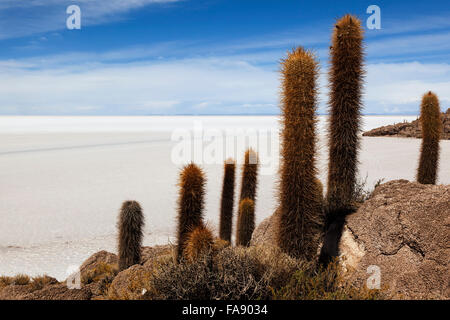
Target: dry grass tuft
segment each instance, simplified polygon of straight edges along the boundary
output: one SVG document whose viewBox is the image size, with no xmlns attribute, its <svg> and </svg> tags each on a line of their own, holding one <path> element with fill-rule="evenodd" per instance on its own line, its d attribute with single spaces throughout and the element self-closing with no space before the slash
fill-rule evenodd
<svg viewBox="0 0 450 320">
<path fill-rule="evenodd" d="M 82 275 L 81 281 L 84 285 L 96 282 L 103 281 L 110 279 L 112 283 L 113 278 L 117 275 L 118 271 L 118 269 L 116 265 L 109 264 L 102 262 L 100 262 L 95 268 L 88 271 Z"/>
<path fill-rule="evenodd" d="M 30 286 L 31 291 L 35 291 L 43 289 L 46 286 L 52 284 L 58 283 L 59 282 L 55 279 L 46 275 L 42 275 L 42 276 L 33 277 Z"/>
<path fill-rule="evenodd" d="M 30 282 L 30 277 L 28 275 L 22 274 L 18 274 L 12 278 L 12 284 L 17 285 L 28 285 Z"/>
</svg>

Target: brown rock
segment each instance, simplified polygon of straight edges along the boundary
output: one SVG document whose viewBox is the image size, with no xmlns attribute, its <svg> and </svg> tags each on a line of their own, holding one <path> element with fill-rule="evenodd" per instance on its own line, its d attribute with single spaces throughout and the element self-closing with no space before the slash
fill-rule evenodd
<svg viewBox="0 0 450 320">
<path fill-rule="evenodd" d="M 140 265 L 134 265 L 129 268 L 120 272 L 114 279 L 109 289 L 108 294 L 108 299 L 123 300 L 121 299 L 130 300 L 136 300 L 141 299 L 144 294 L 146 293 L 150 279 L 151 273 L 149 270 Z"/>
<path fill-rule="evenodd" d="M 364 133 L 363 132 L 363 136 L 384 136 L 405 137 L 409 137 L 422 138 L 421 128 L 419 119 L 409 122 L 398 123 L 393 125 L 389 125 L 373 129 Z M 443 130 L 441 139 L 446 140 L 450 140 L 450 107 L 446 112 L 441 114 L 441 118 L 443 123 Z"/>
<path fill-rule="evenodd" d="M 27 285 L 10 285 L 0 289 L 0 300 L 23 300 L 25 296 L 29 294 L 31 290 L 31 288 Z"/>
<path fill-rule="evenodd" d="M 342 236 L 340 245 L 341 257 L 345 268 L 352 271 L 348 273 L 349 280 L 356 285 L 361 286 L 365 285 L 368 278 L 367 268 L 372 265 L 380 267 L 381 276 L 381 286 L 386 288 L 395 296 L 411 299 L 450 298 L 450 275 L 448 264 L 450 253 L 450 185 L 424 185 L 404 180 L 395 180 L 381 185 L 375 190 L 371 198 L 362 205 L 356 213 L 347 217 L 347 223 Z"/>
<path fill-rule="evenodd" d="M 92 296 L 91 291 L 85 288 L 77 289 L 69 289 L 63 282 L 58 284 L 53 284 L 45 287 L 41 290 L 35 291 L 33 293 L 29 294 L 24 297 L 25 300 L 90 300 L 91 296 Z"/>
<path fill-rule="evenodd" d="M 35 290 L 32 285 L 11 285 L 4 288 L 0 291 L 0 300 L 89 300 L 91 297 L 91 292 L 88 290 L 83 288 L 79 289 L 70 289 L 63 283 L 52 283 L 45 286 L 41 289 Z"/>
<path fill-rule="evenodd" d="M 276 246 L 276 225 L 277 221 L 276 220 L 278 216 L 276 210 L 274 214 L 264 219 L 255 229 L 253 233 L 251 238 L 250 245 L 255 246 L 264 244 L 268 245 L 272 245 Z"/>
<path fill-rule="evenodd" d="M 102 250 L 92 255 L 86 260 L 83 263 L 80 268 L 81 277 L 82 277 L 89 272 L 92 271 L 97 268 L 100 263 L 112 265 L 117 265 L 118 263 L 118 256 L 115 254 Z"/>
<path fill-rule="evenodd" d="M 141 253 L 142 255 L 141 261 L 141 265 L 146 266 L 152 264 L 154 259 L 160 256 L 173 254 L 173 246 L 169 245 L 155 245 L 157 246 L 149 247 L 142 247 Z"/>
</svg>

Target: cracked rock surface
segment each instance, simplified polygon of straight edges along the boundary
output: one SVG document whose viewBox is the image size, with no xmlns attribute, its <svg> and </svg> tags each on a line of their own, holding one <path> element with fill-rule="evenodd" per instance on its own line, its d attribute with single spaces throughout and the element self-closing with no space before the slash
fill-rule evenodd
<svg viewBox="0 0 450 320">
<path fill-rule="evenodd" d="M 423 185 L 405 180 L 394 180 L 379 186 L 374 192 L 371 198 L 362 205 L 356 213 L 347 217 L 347 221 L 340 244 L 340 250 L 346 269 L 353 271 L 348 273 L 351 282 L 357 285 L 366 285 L 368 278 L 372 275 L 367 273 L 367 268 L 372 265 L 379 267 L 381 278 L 381 287 L 387 288 L 395 297 L 411 299 L 450 299 L 450 274 L 448 266 L 450 255 L 450 185 Z"/>
</svg>

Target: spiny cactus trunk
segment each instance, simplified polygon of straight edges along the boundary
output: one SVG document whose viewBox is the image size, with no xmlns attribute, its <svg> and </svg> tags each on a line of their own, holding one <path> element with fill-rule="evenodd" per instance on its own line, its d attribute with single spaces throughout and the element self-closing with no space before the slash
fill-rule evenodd
<svg viewBox="0 0 450 320">
<path fill-rule="evenodd" d="M 329 75 L 330 83 L 330 100 L 329 133 L 329 164 L 327 196 L 327 218 L 333 219 L 333 216 L 346 214 L 353 210 L 352 201 L 356 180 L 359 148 L 360 142 L 359 134 L 362 103 L 361 99 L 363 82 L 363 31 L 359 19 L 350 15 L 346 15 L 336 23 L 332 38 L 332 46 L 330 50 L 331 58 L 331 67 Z"/>
<path fill-rule="evenodd" d="M 338 254 L 337 249 L 346 215 L 355 211 L 353 200 L 356 181 L 358 158 L 360 143 L 359 135 L 362 103 L 361 99 L 364 75 L 363 31 L 360 20 L 353 16 L 347 14 L 336 23 L 332 37 L 332 44 L 330 48 L 331 66 L 329 74 L 330 88 L 328 135 L 329 147 L 328 180 L 326 202 L 326 231 L 319 261 L 326 266 Z"/>
<path fill-rule="evenodd" d="M 205 180 L 203 172 L 199 167 L 194 164 L 189 164 L 183 168 L 180 175 L 179 186 L 180 188 L 178 202 L 178 222 L 177 243 L 176 256 L 179 261 L 182 257 L 188 235 L 192 231 L 198 226 L 202 225 L 203 221 L 203 215 L 205 187 Z"/>
<path fill-rule="evenodd" d="M 276 236 L 279 247 L 285 252 L 294 257 L 312 259 L 316 255 L 323 224 L 322 193 L 320 181 L 316 177 L 317 173 L 316 166 L 316 124 L 318 64 L 312 54 L 300 47 L 288 53 L 287 59 L 283 60 L 281 69 L 282 79 L 281 155 L 280 182 L 279 197 L 280 201 L 279 216 Z"/>
<path fill-rule="evenodd" d="M 254 201 L 248 198 L 246 198 L 241 201 L 239 206 L 236 236 L 236 244 L 243 246 L 249 246 L 250 242 L 255 226 L 255 212 Z"/>
<path fill-rule="evenodd" d="M 235 164 L 234 160 L 228 159 L 224 165 L 224 175 L 222 192 L 221 205 L 221 209 L 219 231 L 219 235 L 220 239 L 225 240 L 231 243 L 232 224 L 233 210 L 234 198 L 235 176 Z"/>
<path fill-rule="evenodd" d="M 422 184 L 435 184 L 437 179 L 437 175 L 439 159 L 439 142 L 442 129 L 442 122 L 440 118 L 440 109 L 438 97 L 430 91 L 422 97 L 420 122 L 422 127 L 422 141 L 419 165 L 418 169 L 417 178 L 418 182 Z"/>
<path fill-rule="evenodd" d="M 240 197 L 240 201 L 246 198 L 250 199 L 255 201 L 256 197 L 257 182 L 258 168 L 258 156 L 256 152 L 252 149 L 248 149 L 245 153 L 244 163 L 242 169 L 242 180 Z"/>
<path fill-rule="evenodd" d="M 120 271 L 128 268 L 133 265 L 140 263 L 141 257 L 141 249 L 143 234 L 144 217 L 139 203 L 135 201 L 125 201 L 122 205 L 119 216 L 118 227 L 119 231 L 118 240 L 119 268 Z"/>
</svg>

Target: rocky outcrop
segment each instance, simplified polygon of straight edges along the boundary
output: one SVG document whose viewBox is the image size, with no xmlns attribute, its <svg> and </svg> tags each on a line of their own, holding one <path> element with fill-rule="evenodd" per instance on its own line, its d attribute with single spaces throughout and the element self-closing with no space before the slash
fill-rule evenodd
<svg viewBox="0 0 450 320">
<path fill-rule="evenodd" d="M 450 272 L 448 263 L 450 255 L 450 185 L 423 185 L 405 180 L 394 180 L 378 186 L 368 200 L 352 215 L 348 216 L 339 245 L 340 257 L 348 281 L 358 287 L 366 286 L 368 278 L 379 270 L 381 287 L 388 291 L 389 295 L 397 298 L 416 299 L 450 299 Z M 265 219 L 255 230 L 251 242 L 254 245 L 268 244 L 274 245 L 276 215 Z"/>
<path fill-rule="evenodd" d="M 63 283 L 52 283 L 47 285 L 41 289 L 35 290 L 32 285 L 11 285 L 4 288 L 0 290 L 0 300 L 89 300 L 92 295 L 90 290 L 84 288 L 78 289 L 70 289 Z"/>
<path fill-rule="evenodd" d="M 379 268 L 381 279 L 381 286 L 387 288 L 394 296 L 412 299 L 450 298 L 450 274 L 448 265 L 450 254 L 450 185 L 430 186 L 404 180 L 395 180 L 379 186 L 374 192 L 370 199 L 363 204 L 355 214 L 348 216 L 340 245 L 341 256 L 344 266 L 349 272 L 351 282 L 357 285 L 365 285 L 370 273 L 370 265 Z"/>
<path fill-rule="evenodd" d="M 384 136 L 403 137 L 407 137 L 422 138 L 420 120 L 418 119 L 411 122 L 407 122 L 399 123 L 391 125 L 379 127 L 363 133 L 363 136 Z M 441 139 L 448 140 L 450 139 L 450 108 L 444 113 L 442 113 L 441 117 L 443 124 L 443 130 L 442 134 Z"/>
<path fill-rule="evenodd" d="M 266 244 L 268 244 L 276 246 L 276 227 L 278 215 L 276 210 L 274 214 L 264 219 L 255 229 L 253 233 L 251 238 L 250 245 L 255 246 Z"/>
</svg>

